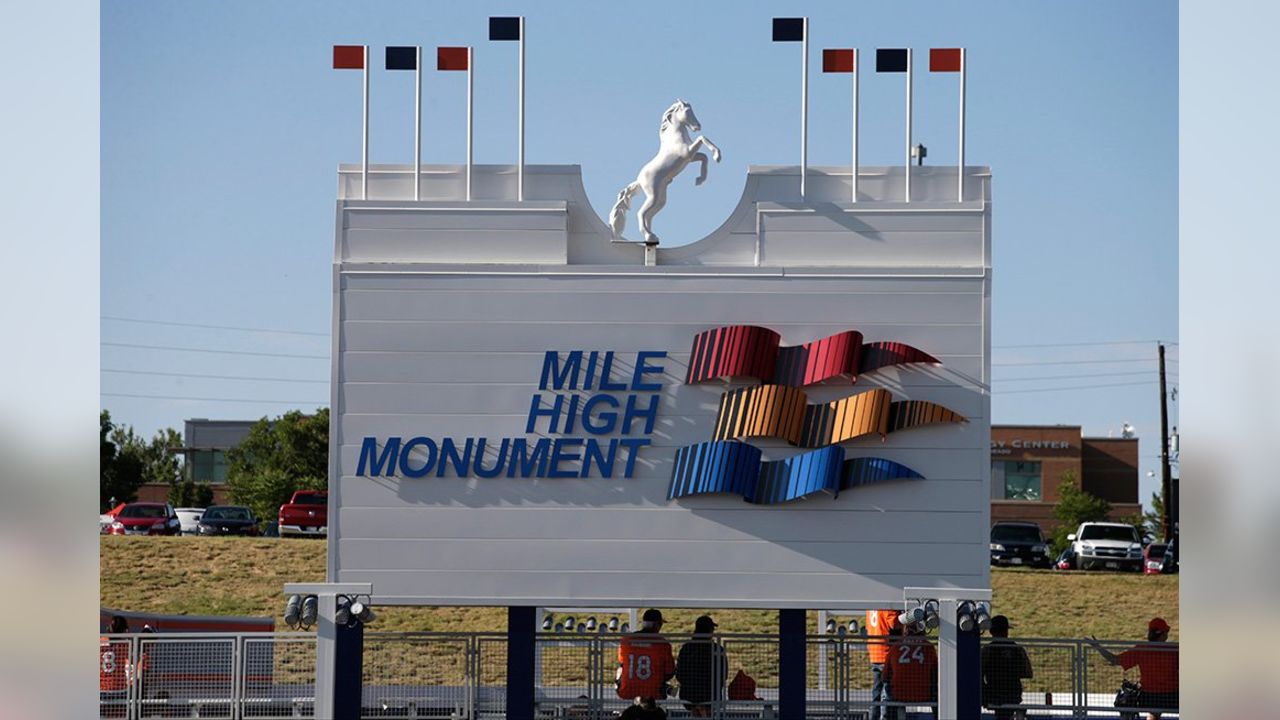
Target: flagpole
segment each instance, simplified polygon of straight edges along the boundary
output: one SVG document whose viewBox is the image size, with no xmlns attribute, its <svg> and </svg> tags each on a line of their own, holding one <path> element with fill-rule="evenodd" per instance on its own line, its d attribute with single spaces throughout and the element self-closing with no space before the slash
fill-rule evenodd
<svg viewBox="0 0 1280 720">
<path fill-rule="evenodd" d="M 912 139 L 912 49 L 907 47 L 906 88 L 906 138 L 904 202 L 910 202 L 911 192 L 911 161 Z"/>
<path fill-rule="evenodd" d="M 467 139 L 466 162 L 466 200 L 471 202 L 472 198 L 473 139 L 473 52 L 472 47 L 468 46 L 467 51 Z"/>
<path fill-rule="evenodd" d="M 966 48 L 960 48 L 960 76 L 959 99 L 959 139 L 957 197 L 959 202 L 963 202 L 964 195 L 965 149 L 965 122 L 966 76 Z"/>
<path fill-rule="evenodd" d="M 421 98 L 422 76 L 422 51 L 421 46 L 416 46 L 415 65 L 415 162 L 414 189 L 415 201 L 421 201 L 420 188 L 421 170 L 420 166 L 421 154 Z"/>
<path fill-rule="evenodd" d="M 362 200 L 367 200 L 368 156 L 369 81 L 369 45 L 363 45 L 363 97 L 362 120 L 362 172 L 361 176 Z"/>
<path fill-rule="evenodd" d="M 518 51 L 519 57 L 518 110 L 518 156 L 517 179 L 517 200 L 522 202 L 524 198 L 524 190 L 525 132 L 524 128 L 525 118 L 525 20 L 524 16 L 519 16 L 519 25 Z"/>
<path fill-rule="evenodd" d="M 858 73 L 860 68 L 859 53 L 856 47 L 853 51 L 852 94 L 852 111 L 853 115 L 852 136 L 851 181 L 851 202 L 857 203 L 858 189 L 858 148 L 859 92 Z"/>
<path fill-rule="evenodd" d="M 801 109 L 801 146 L 800 169 L 800 194 L 802 202 L 806 200 L 807 157 L 807 132 L 808 116 L 807 112 L 808 98 L 808 17 L 802 19 L 803 24 L 802 35 L 802 86 Z"/>
</svg>

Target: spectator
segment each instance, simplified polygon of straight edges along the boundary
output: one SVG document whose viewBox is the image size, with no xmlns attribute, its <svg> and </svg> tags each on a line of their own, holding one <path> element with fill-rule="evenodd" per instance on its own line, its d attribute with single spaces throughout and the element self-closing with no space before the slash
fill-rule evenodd
<svg viewBox="0 0 1280 720">
<path fill-rule="evenodd" d="M 884 671 L 886 688 L 889 700 L 895 703 L 936 703 L 937 685 L 938 658 L 932 644 L 927 637 L 922 624 L 914 623 L 906 629 L 905 637 L 901 625 L 891 631 Z M 900 720 L 905 717 L 905 705 L 894 705 L 886 715 L 887 720 Z M 937 717 L 936 705 L 932 709 L 933 718 Z"/>
<path fill-rule="evenodd" d="M 991 618 L 990 631 L 993 640 L 981 649 L 982 700 L 985 707 L 994 711 L 995 720 L 1026 720 L 1026 709 L 1003 708 L 999 706 L 1021 704 L 1023 699 L 1022 679 L 1033 677 L 1031 665 L 1024 649 L 1008 638 L 1009 626 L 1008 618 L 1002 614 Z"/>
<path fill-rule="evenodd" d="M 868 653 L 872 674 L 872 705 L 870 711 L 869 720 L 881 720 L 885 715 L 881 703 L 888 700 L 885 691 L 884 670 L 888 649 L 888 637 L 892 628 L 899 627 L 898 610 L 868 610 L 866 614 L 865 626 L 868 639 Z"/>
<path fill-rule="evenodd" d="M 622 638 L 618 652 L 617 695 L 624 698 L 657 699 L 666 697 L 668 681 L 675 675 L 676 667 L 671 646 L 660 633 L 664 620 L 660 610 L 652 608 L 644 612 L 640 629 Z"/>
<path fill-rule="evenodd" d="M 1135 666 L 1139 668 L 1139 690 L 1137 706 L 1154 709 L 1147 714 L 1148 720 L 1159 720 L 1162 710 L 1176 711 L 1179 706 L 1178 653 L 1177 645 L 1168 643 L 1170 627 L 1163 618 L 1152 618 L 1148 625 L 1148 641 L 1116 655 L 1101 646 L 1094 637 L 1090 637 L 1091 644 L 1107 662 L 1127 670 Z"/>
<path fill-rule="evenodd" d="M 100 669 L 100 704 L 103 717 L 125 717 L 127 712 L 126 703 L 129 685 L 132 681 L 129 653 L 129 641 L 102 635 L 100 639 L 99 661 Z M 121 634 L 129 632 L 128 620 L 121 616 L 110 616 L 107 623 L 107 634 Z"/>
<path fill-rule="evenodd" d="M 724 648 L 715 641 L 713 634 L 717 625 L 710 616 L 702 615 L 696 619 L 692 639 L 681 647 L 676 664 L 676 677 L 679 683 L 679 696 L 684 702 L 692 717 L 712 717 L 715 702 L 723 700 L 727 674 L 727 656 Z"/>
<path fill-rule="evenodd" d="M 621 713 L 619 720 L 667 720 L 668 715 L 662 707 L 656 704 L 656 701 L 652 698 L 639 698 L 636 703 L 630 706 Z"/>
</svg>

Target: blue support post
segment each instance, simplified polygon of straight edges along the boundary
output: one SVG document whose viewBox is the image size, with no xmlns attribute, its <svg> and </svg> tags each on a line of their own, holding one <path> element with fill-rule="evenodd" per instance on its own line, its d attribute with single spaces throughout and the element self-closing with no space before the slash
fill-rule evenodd
<svg viewBox="0 0 1280 720">
<path fill-rule="evenodd" d="M 536 626 L 536 608 L 526 606 L 508 607 L 506 715 L 507 720 L 533 720 L 535 703 Z"/>
<path fill-rule="evenodd" d="M 340 720 L 360 718 L 362 708 L 363 624 L 356 622 L 353 626 L 335 625 L 334 692 L 333 706 L 335 718 Z"/>
<path fill-rule="evenodd" d="M 779 611 L 779 717 L 786 719 L 806 718 L 807 655 L 806 650 L 806 611 L 802 609 L 785 609 Z"/>
<path fill-rule="evenodd" d="M 958 720 L 979 720 L 981 716 L 981 662 L 980 633 L 977 629 L 970 631 L 958 631 L 956 635 L 956 707 Z"/>
</svg>

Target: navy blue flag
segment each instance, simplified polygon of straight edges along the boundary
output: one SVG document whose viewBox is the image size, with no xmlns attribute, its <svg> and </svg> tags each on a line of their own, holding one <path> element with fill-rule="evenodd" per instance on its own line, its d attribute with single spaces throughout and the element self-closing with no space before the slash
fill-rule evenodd
<svg viewBox="0 0 1280 720">
<path fill-rule="evenodd" d="M 888 72 L 890 73 L 907 72 L 908 66 L 908 51 L 904 48 L 899 49 L 876 49 L 876 72 Z"/>
<path fill-rule="evenodd" d="M 390 70 L 417 70 L 417 48 L 412 46 L 389 46 L 385 48 L 385 69 Z"/>
<path fill-rule="evenodd" d="M 776 42 L 799 42 L 804 40 L 804 18 L 774 18 L 772 22 L 772 40 Z"/>
<path fill-rule="evenodd" d="M 489 41 L 517 41 L 521 39 L 520 26 L 520 17 L 489 17 Z"/>
</svg>

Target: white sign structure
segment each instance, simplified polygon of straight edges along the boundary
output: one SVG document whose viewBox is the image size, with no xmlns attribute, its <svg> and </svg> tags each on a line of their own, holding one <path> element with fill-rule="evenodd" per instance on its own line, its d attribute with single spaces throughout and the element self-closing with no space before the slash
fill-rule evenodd
<svg viewBox="0 0 1280 720">
<path fill-rule="evenodd" d="M 858 203 L 851 204 L 848 168 L 810 168 L 806 203 L 795 203 L 796 168 L 752 167 L 742 201 L 718 231 L 690 245 L 658 248 L 655 266 L 645 266 L 642 247 L 609 242 L 613 232 L 589 206 L 577 166 L 527 166 L 521 203 L 511 167 L 474 167 L 472 202 L 465 202 L 463 167 L 424 167 L 416 202 L 412 167 L 371 167 L 368 200 L 360 199 L 360 168 L 341 168 L 337 209 L 328 581 L 371 583 L 377 604 L 799 608 L 879 606 L 902 603 L 904 588 L 989 588 L 988 548 L 990 461 L 990 196 L 987 170 L 966 167 L 964 202 L 956 201 L 956 168 L 914 168 L 913 202 L 902 203 L 903 168 L 860 168 Z M 841 372 L 837 346 L 860 351 Z M 903 346 L 920 352 L 876 365 Z"/>
</svg>

